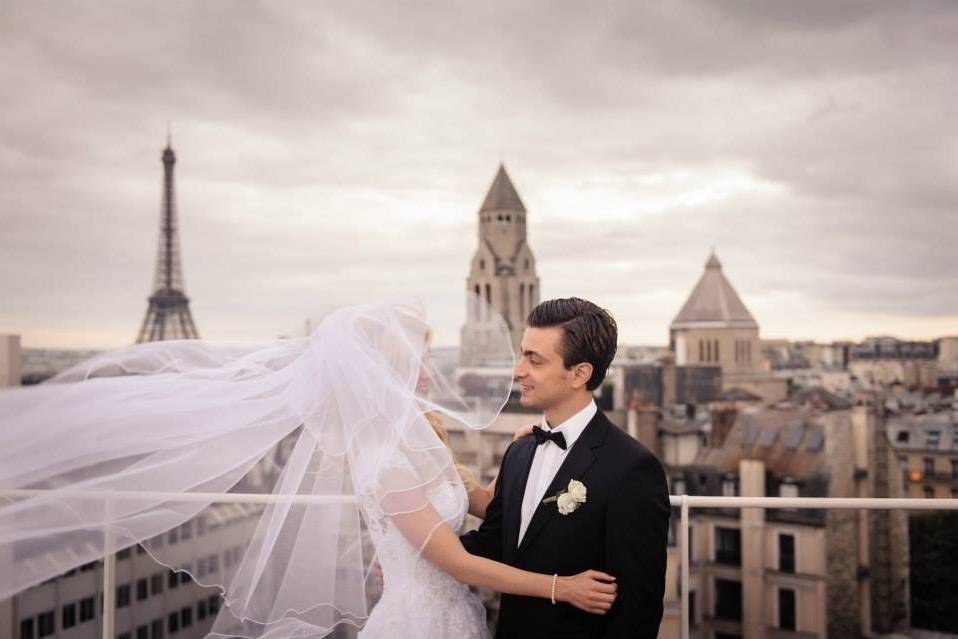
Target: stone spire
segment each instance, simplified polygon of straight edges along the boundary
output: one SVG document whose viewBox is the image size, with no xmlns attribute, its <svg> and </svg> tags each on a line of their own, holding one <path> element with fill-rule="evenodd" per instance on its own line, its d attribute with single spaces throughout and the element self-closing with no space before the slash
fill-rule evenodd
<svg viewBox="0 0 958 639">
<path fill-rule="evenodd" d="M 478 248 L 472 260 L 467 289 L 483 299 L 505 318 L 513 338 L 513 348 L 517 350 L 525 327 L 526 316 L 539 301 L 539 281 L 535 267 L 535 259 L 527 242 L 526 210 L 504 166 L 500 164 L 490 187 L 478 211 Z M 476 332 L 483 318 L 473 317 L 462 330 L 462 363 L 466 365 L 479 365 L 483 356 L 481 330 Z"/>
</svg>

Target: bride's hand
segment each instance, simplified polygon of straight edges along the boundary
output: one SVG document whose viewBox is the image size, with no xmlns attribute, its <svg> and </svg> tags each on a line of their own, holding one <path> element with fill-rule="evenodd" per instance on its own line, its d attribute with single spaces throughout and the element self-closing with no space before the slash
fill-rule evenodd
<svg viewBox="0 0 958 639">
<path fill-rule="evenodd" d="M 603 572 L 595 570 L 587 570 L 576 575 L 559 577 L 556 582 L 556 599 L 566 602 L 584 611 L 595 614 L 605 614 L 611 607 L 616 597 L 617 586 L 614 577 Z"/>
<path fill-rule="evenodd" d="M 514 437 L 514 441 L 519 439 L 523 437 L 531 435 L 533 432 L 533 427 L 539 424 L 529 424 L 521 427 L 515 432 Z"/>
</svg>

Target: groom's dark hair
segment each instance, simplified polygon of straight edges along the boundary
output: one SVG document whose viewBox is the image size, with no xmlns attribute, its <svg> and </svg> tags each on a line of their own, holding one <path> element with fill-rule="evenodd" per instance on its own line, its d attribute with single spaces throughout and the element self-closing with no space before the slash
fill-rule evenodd
<svg viewBox="0 0 958 639">
<path fill-rule="evenodd" d="M 617 324 L 609 312 L 593 303 L 583 299 L 573 297 L 545 301 L 533 308 L 526 321 L 528 326 L 538 328 L 558 326 L 562 328 L 561 353 L 566 368 L 585 362 L 592 365 L 593 372 L 585 388 L 591 391 L 597 389 L 601 384 L 614 357 L 617 346 Z"/>
</svg>

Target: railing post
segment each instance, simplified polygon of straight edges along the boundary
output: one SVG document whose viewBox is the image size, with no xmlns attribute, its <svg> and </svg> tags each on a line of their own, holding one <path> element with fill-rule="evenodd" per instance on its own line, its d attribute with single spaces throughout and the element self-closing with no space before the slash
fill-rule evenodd
<svg viewBox="0 0 958 639">
<path fill-rule="evenodd" d="M 689 560 L 689 513 L 688 496 L 684 494 L 681 497 L 680 533 L 679 537 L 680 545 L 680 600 L 681 604 L 680 621 L 681 635 L 682 639 L 689 639 L 690 635 L 689 618 L 689 597 L 690 593 Z"/>
<path fill-rule="evenodd" d="M 116 559 L 115 552 L 107 551 L 113 546 L 115 537 L 112 524 L 114 509 L 114 502 L 113 498 L 107 498 L 105 504 L 104 549 L 105 553 L 103 561 L 103 598 L 102 627 L 102 639 L 114 639 L 115 632 L 116 586 Z"/>
</svg>

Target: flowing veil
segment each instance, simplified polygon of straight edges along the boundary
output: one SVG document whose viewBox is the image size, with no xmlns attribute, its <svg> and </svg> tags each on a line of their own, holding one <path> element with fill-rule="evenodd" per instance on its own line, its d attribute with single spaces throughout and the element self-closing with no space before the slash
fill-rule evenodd
<svg viewBox="0 0 958 639">
<path fill-rule="evenodd" d="M 0 390 L 0 488 L 21 493 L 0 503 L 0 600 L 95 560 L 138 544 L 162 565 L 188 573 L 200 586 L 219 586 L 223 598 L 210 635 L 226 637 L 322 637 L 363 624 L 376 597 L 376 582 L 369 576 L 379 530 L 392 514 L 426 510 L 433 488 L 462 483 L 450 452 L 433 430 L 425 413 L 436 412 L 453 429 L 482 428 L 494 421 L 511 391 L 513 357 L 509 326 L 484 300 L 469 293 L 461 308 L 462 336 L 485 356 L 487 366 L 469 369 L 434 362 L 428 355 L 437 313 L 421 298 L 344 307 L 328 314 L 309 336 L 254 343 L 220 343 L 196 339 L 145 343 L 93 356 L 40 385 Z M 437 526 L 457 520 L 436 514 L 411 542 L 421 549 Z M 261 503 L 230 504 L 235 493 L 262 493 Z M 225 530 L 235 520 L 246 533 Z M 221 552 L 224 537 L 233 545 Z"/>
</svg>

